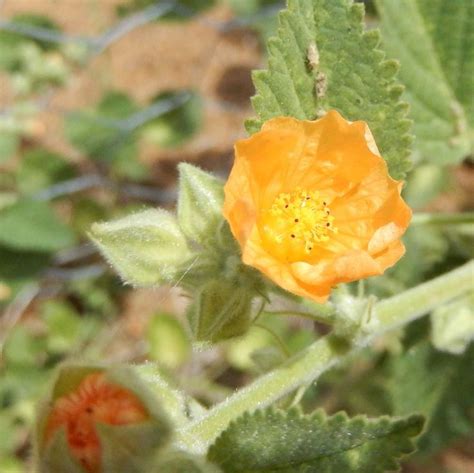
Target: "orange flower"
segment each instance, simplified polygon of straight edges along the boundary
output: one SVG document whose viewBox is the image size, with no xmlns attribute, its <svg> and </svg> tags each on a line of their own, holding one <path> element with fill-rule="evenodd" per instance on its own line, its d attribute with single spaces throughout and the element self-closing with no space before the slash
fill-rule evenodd
<svg viewBox="0 0 474 473">
<path fill-rule="evenodd" d="M 100 440 L 96 430 L 96 422 L 112 425 L 122 425 L 138 423 L 147 420 L 149 416 L 143 405 L 135 395 L 129 391 L 108 381 L 103 373 L 98 372 L 86 376 L 73 392 L 56 400 L 47 421 L 45 429 L 45 436 L 46 442 L 50 441 L 58 429 L 65 428 L 68 444 L 72 454 L 84 467 L 86 471 L 93 473 L 99 473 L 101 469 L 101 451 Z"/>
<path fill-rule="evenodd" d="M 404 246 L 399 240 L 411 220 L 411 211 L 400 196 L 402 184 L 389 177 L 386 163 L 380 156 L 369 128 L 365 122 L 347 122 L 337 111 L 330 111 L 321 119 L 314 121 L 303 121 L 288 117 L 274 118 L 265 123 L 261 131 L 249 138 L 236 143 L 234 165 L 225 187 L 224 214 L 230 225 L 233 234 L 241 245 L 243 262 L 260 270 L 278 285 L 291 292 L 321 302 L 326 301 L 333 285 L 381 274 L 404 254 Z"/>
</svg>

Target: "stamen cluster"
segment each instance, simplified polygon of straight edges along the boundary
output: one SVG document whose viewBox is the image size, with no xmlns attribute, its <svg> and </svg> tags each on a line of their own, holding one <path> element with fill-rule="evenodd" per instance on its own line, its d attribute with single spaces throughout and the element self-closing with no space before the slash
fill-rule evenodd
<svg viewBox="0 0 474 473">
<path fill-rule="evenodd" d="M 310 253 L 318 243 L 328 241 L 331 233 L 337 233 L 337 229 L 333 224 L 334 218 L 331 213 L 326 200 L 316 191 L 308 191 L 297 188 L 296 190 L 290 193 L 279 193 L 269 211 L 271 215 L 277 219 L 278 228 L 284 227 L 285 231 L 276 235 L 276 239 L 280 243 L 290 238 L 303 245 L 306 253 Z"/>
</svg>

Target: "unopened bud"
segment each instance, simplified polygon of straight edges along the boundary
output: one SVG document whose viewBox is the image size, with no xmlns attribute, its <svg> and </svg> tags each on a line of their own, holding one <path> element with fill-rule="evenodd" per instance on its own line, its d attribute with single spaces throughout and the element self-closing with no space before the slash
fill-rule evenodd
<svg viewBox="0 0 474 473">
<path fill-rule="evenodd" d="M 49 401 L 41 411 L 38 420 L 36 436 L 39 473 L 140 473 L 148 470 L 158 451 L 167 444 L 170 436 L 170 426 L 155 397 L 130 368 L 122 366 L 109 368 L 75 365 L 62 367 L 54 384 Z"/>
<path fill-rule="evenodd" d="M 180 179 L 178 210 L 178 216 L 179 224 L 183 232 L 188 238 L 206 246 L 212 245 L 216 237 L 216 233 L 223 220 L 222 210 L 223 200 L 223 183 L 213 175 L 205 172 L 198 168 L 189 164 L 183 163 L 179 165 Z"/>
<path fill-rule="evenodd" d="M 107 259 L 126 282 L 139 286 L 148 286 L 157 284 L 168 283 L 173 281 L 181 265 L 185 264 L 190 256 L 186 241 L 173 215 L 161 209 L 150 209 L 113 221 L 94 224 L 91 229 L 90 236 Z"/>
<path fill-rule="evenodd" d="M 243 334 L 249 327 L 252 321 L 252 294 L 244 287 L 238 287 L 228 281 L 210 280 L 203 286 L 188 309 L 188 316 L 193 334 L 197 340 L 215 342 Z"/>
</svg>

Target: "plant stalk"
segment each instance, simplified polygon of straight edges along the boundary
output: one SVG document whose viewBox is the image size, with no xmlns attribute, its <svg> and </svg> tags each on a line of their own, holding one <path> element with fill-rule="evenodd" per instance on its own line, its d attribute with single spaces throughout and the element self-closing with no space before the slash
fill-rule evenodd
<svg viewBox="0 0 474 473">
<path fill-rule="evenodd" d="M 399 328 L 422 316 L 437 307 L 463 294 L 474 287 L 474 260 L 454 270 L 400 294 L 377 303 L 374 308 L 374 313 L 379 322 L 376 330 L 369 335 L 365 334 L 354 341 L 352 345 L 344 344 L 332 334 L 323 337 L 279 367 L 261 377 L 248 386 L 240 390 L 225 401 L 209 410 L 204 417 L 185 426 L 177 432 L 177 443 L 179 447 L 195 453 L 204 454 L 219 434 L 230 422 L 246 412 L 265 407 L 301 386 L 312 383 L 325 372 L 353 355 L 378 336 L 390 330 Z"/>
<path fill-rule="evenodd" d="M 474 212 L 465 212 L 461 213 L 414 213 L 411 224 L 414 225 L 433 224 L 442 225 L 459 224 L 474 223 Z"/>
</svg>

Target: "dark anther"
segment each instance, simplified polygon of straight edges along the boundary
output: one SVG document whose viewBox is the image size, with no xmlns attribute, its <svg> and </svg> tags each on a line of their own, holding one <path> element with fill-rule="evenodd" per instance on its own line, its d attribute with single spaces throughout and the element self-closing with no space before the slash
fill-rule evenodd
<svg viewBox="0 0 474 473">
<path fill-rule="evenodd" d="M 294 222 L 297 223 L 299 222 L 299 219 L 295 218 L 297 219 L 294 219 Z"/>
<path fill-rule="evenodd" d="M 291 234 L 291 238 L 295 238 L 295 235 L 293 234 Z"/>
</svg>

